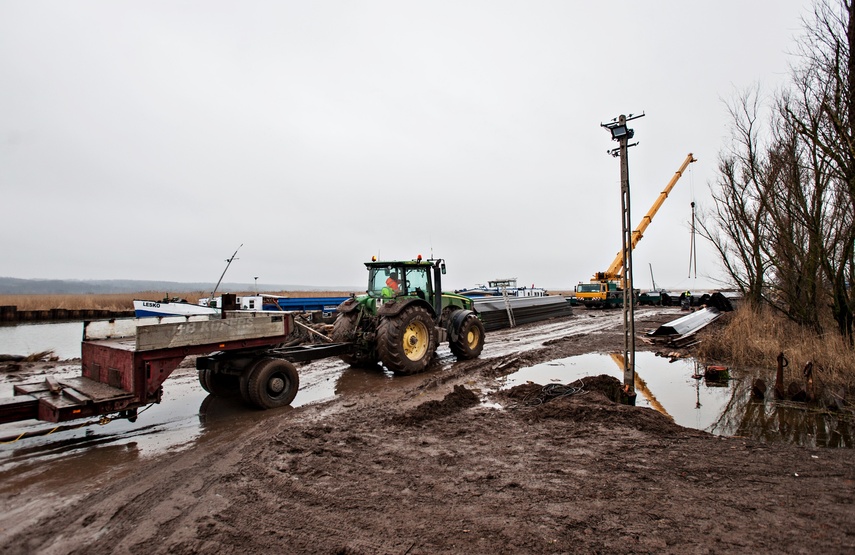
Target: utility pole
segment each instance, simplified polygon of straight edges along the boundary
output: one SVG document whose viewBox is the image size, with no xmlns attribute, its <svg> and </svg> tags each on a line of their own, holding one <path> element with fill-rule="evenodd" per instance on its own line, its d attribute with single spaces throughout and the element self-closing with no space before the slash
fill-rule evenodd
<svg viewBox="0 0 855 555">
<path fill-rule="evenodd" d="M 621 115 L 610 122 L 600 125 L 610 130 L 613 139 L 619 143 L 619 147 L 607 152 L 613 156 L 620 158 L 622 231 L 622 245 L 623 263 L 621 279 L 623 287 L 624 360 L 624 369 L 623 389 L 627 404 L 634 405 L 636 397 L 635 386 L 635 358 L 634 285 L 632 269 L 632 232 L 628 156 L 628 148 L 639 143 L 628 144 L 628 141 L 634 137 L 634 130 L 627 128 L 627 122 L 645 116 L 629 114 L 629 116 Z"/>
</svg>

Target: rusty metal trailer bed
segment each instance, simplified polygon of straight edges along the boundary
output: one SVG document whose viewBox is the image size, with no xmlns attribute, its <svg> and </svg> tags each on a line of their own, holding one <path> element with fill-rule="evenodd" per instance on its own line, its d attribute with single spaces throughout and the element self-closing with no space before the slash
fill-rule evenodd
<svg viewBox="0 0 855 555">
<path fill-rule="evenodd" d="M 115 413 L 134 420 L 138 408 L 161 401 L 163 382 L 187 356 L 196 355 L 200 384 L 214 395 L 238 393 L 249 403 L 259 408 L 272 408 L 290 404 L 299 389 L 299 379 L 294 363 L 344 354 L 351 346 L 343 343 L 283 347 L 294 329 L 293 317 L 289 313 L 273 314 L 268 313 L 224 312 L 222 317 L 199 316 L 136 320 L 132 319 L 86 322 L 81 348 L 82 376 L 73 378 L 47 378 L 40 382 L 14 386 L 14 397 L 0 400 L 0 424 L 30 419 L 55 422 Z"/>
</svg>

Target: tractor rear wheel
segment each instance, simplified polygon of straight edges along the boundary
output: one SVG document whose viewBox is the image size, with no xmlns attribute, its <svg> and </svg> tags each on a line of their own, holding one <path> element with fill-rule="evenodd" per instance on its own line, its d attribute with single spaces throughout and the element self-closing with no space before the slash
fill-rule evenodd
<svg viewBox="0 0 855 555">
<path fill-rule="evenodd" d="M 485 337 L 485 332 L 484 327 L 480 319 L 474 314 L 470 314 L 465 318 L 457 331 L 457 339 L 449 342 L 450 349 L 457 359 L 463 360 L 477 358 L 481 353 L 483 349 Z"/>
<path fill-rule="evenodd" d="M 437 342 L 434 320 L 426 309 L 416 305 L 403 309 L 398 315 L 382 318 L 378 327 L 377 338 L 377 349 L 381 360 L 386 367 L 396 373 L 406 375 L 413 374 L 423 371 L 428 365 L 436 350 Z"/>
<path fill-rule="evenodd" d="M 289 405 L 296 396 L 299 386 L 299 377 L 296 369 L 293 364 L 283 359 L 265 358 L 254 365 L 245 378 L 242 388 L 251 404 L 263 409 L 270 409 Z"/>
<path fill-rule="evenodd" d="M 352 312 L 350 313 L 340 313 L 335 320 L 331 337 L 334 342 L 355 342 L 357 322 L 359 316 L 358 312 Z M 341 360 L 352 366 L 368 366 L 376 364 L 377 360 L 376 356 L 369 352 L 355 348 L 352 352 L 340 355 Z"/>
</svg>

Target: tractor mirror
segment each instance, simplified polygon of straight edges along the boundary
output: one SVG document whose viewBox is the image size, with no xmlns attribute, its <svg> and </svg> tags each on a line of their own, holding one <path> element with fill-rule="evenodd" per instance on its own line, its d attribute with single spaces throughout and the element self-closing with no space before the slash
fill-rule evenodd
<svg viewBox="0 0 855 555">
<path fill-rule="evenodd" d="M 446 274 L 446 267 L 444 261 L 440 266 L 441 274 L 444 275 Z"/>
</svg>

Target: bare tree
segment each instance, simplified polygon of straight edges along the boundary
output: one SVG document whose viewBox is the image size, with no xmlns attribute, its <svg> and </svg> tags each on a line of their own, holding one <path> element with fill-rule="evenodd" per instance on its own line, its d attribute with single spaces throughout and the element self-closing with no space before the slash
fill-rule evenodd
<svg viewBox="0 0 855 555">
<path fill-rule="evenodd" d="M 798 63 L 792 69 L 793 83 L 790 91 L 781 97 L 781 111 L 787 123 L 811 150 L 818 161 L 814 183 L 827 182 L 829 189 L 826 199 L 828 224 L 823 243 L 824 249 L 823 271 L 830 289 L 832 313 L 840 333 L 853 340 L 853 314 L 855 310 L 852 281 L 855 264 L 855 162 L 855 73 L 855 62 L 851 55 L 855 41 L 855 7 L 850 0 L 819 0 L 815 5 L 811 19 L 803 21 L 805 32 L 798 42 Z"/>
<path fill-rule="evenodd" d="M 755 86 L 727 105 L 732 120 L 730 149 L 720 154 L 718 180 L 712 191 L 713 205 L 712 212 L 700 215 L 699 226 L 701 235 L 710 241 L 719 253 L 725 270 L 745 299 L 755 306 L 761 304 L 766 288 L 768 273 L 771 266 L 771 254 L 768 249 L 769 241 L 766 170 L 758 123 L 760 103 L 759 88 Z"/>
<path fill-rule="evenodd" d="M 823 270 L 825 259 L 824 238 L 829 222 L 824 208 L 828 193 L 828 179 L 822 170 L 824 158 L 809 144 L 805 144 L 780 115 L 774 118 L 773 130 L 774 140 L 768 151 L 769 163 L 768 213 L 771 223 L 769 235 L 773 252 L 771 287 L 775 294 L 769 297 L 770 304 L 796 322 L 811 328 L 818 333 L 823 332 L 822 319 L 823 297 L 827 288 L 823 279 Z"/>
<path fill-rule="evenodd" d="M 732 124 L 731 143 L 720 156 L 719 175 L 713 190 L 714 208 L 701 223 L 702 232 L 718 250 L 729 276 L 752 304 L 766 303 L 786 314 L 791 319 L 821 334 L 830 314 L 839 332 L 853 341 L 853 315 L 855 311 L 855 147 L 855 73 L 851 53 L 855 44 L 855 10 L 852 0 L 817 0 L 811 18 L 804 21 L 804 33 L 797 43 L 798 52 L 790 86 L 776 96 L 775 106 L 761 135 L 759 88 L 748 89 L 728 105 Z"/>
</svg>

